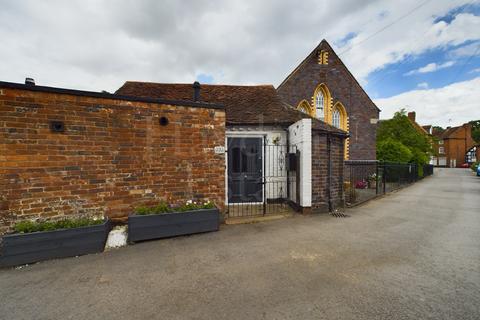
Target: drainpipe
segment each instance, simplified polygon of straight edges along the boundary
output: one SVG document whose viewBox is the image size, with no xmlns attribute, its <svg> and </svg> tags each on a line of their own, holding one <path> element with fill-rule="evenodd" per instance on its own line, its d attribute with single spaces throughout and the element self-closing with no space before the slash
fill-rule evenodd
<svg viewBox="0 0 480 320">
<path fill-rule="evenodd" d="M 285 131 L 286 131 L 286 143 L 287 153 L 286 158 L 287 166 L 286 164 L 287 181 L 286 185 L 287 191 L 287 201 L 291 200 L 290 199 L 290 174 L 289 159 L 290 148 L 289 141 L 289 131 L 288 126 Z"/>
<path fill-rule="evenodd" d="M 331 147 L 331 136 L 328 132 L 327 135 L 327 150 L 328 158 L 327 169 L 328 173 L 327 180 L 327 190 L 328 204 L 328 208 L 329 212 L 333 212 L 332 198 L 331 191 L 332 171 Z"/>
</svg>

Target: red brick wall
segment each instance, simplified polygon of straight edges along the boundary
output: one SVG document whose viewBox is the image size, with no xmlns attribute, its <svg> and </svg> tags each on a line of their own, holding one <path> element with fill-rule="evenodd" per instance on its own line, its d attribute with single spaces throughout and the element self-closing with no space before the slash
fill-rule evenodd
<svg viewBox="0 0 480 320">
<path fill-rule="evenodd" d="M 339 101 L 345 106 L 349 120 L 349 131 L 350 135 L 349 144 L 349 160 L 372 160 L 376 159 L 376 129 L 377 125 L 371 123 L 371 119 L 378 119 L 379 113 L 375 106 L 355 80 L 351 76 L 348 71 L 340 60 L 331 49 L 324 42 L 318 50 L 325 50 L 329 51 L 328 65 L 319 65 L 317 55 L 310 56 L 300 68 L 294 72 L 288 80 L 277 90 L 281 98 L 287 103 L 296 108 L 300 102 L 305 99 L 310 103 L 315 90 L 321 83 L 326 84 L 332 96 L 332 106 Z"/>
<path fill-rule="evenodd" d="M 327 135 L 313 131 L 312 136 L 312 212 L 328 212 L 328 163 L 327 140 Z M 331 152 L 332 174 L 330 186 L 331 190 L 331 200 L 333 209 L 343 206 L 343 182 L 344 156 L 343 152 L 344 144 L 343 138 L 331 136 Z"/>
<path fill-rule="evenodd" d="M 225 144 L 225 110 L 196 107 L 188 107 L 40 92 L 0 88 L 0 233 L 4 233 L 16 221 L 35 218 L 58 218 L 69 215 L 105 214 L 114 218 L 124 217 L 138 205 L 146 203 L 152 204 L 162 200 L 175 204 L 191 199 L 212 201 L 223 210 L 225 195 L 224 174 L 225 170 L 224 155 L 216 155 L 213 150 L 214 146 Z M 63 133 L 52 133 L 49 128 L 49 120 L 63 120 L 67 129 Z M 160 126 L 158 119 L 163 116 L 169 119 L 168 126 Z"/>
<path fill-rule="evenodd" d="M 471 136 L 471 125 L 467 123 L 458 128 L 450 135 L 444 139 L 444 146 L 447 159 L 447 167 L 453 166 L 455 160 L 456 165 L 454 166 L 459 167 L 465 163 L 465 158 L 466 154 L 476 143 Z"/>
</svg>

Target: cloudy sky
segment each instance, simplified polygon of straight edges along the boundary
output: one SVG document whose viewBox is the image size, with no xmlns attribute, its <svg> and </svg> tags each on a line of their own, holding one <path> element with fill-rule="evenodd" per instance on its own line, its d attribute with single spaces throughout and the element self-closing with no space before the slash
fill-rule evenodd
<svg viewBox="0 0 480 320">
<path fill-rule="evenodd" d="M 307 0 L 303 1 L 256 0 L 218 1 L 138 0 L 134 1 L 106 0 L 54 1 L 0 0 L 0 81 L 22 82 L 26 76 L 35 77 L 37 84 L 98 91 L 105 90 L 113 92 L 126 80 L 169 82 L 192 82 L 197 79 L 203 82 L 237 84 L 279 84 L 285 77 L 323 38 L 327 39 L 382 111 L 381 118 L 389 118 L 397 109 L 415 110 L 420 124 L 457 125 L 469 120 L 480 119 L 480 1 L 442 0 L 362 1 L 354 0 L 332 1 Z"/>
</svg>

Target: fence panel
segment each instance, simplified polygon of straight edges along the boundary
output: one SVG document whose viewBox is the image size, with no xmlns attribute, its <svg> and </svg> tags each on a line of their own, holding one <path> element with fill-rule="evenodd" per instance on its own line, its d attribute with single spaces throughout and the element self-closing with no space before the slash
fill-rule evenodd
<svg viewBox="0 0 480 320">
<path fill-rule="evenodd" d="M 369 199 L 376 197 L 378 192 L 377 189 L 377 178 L 379 174 L 377 163 L 376 161 L 345 161 L 345 167 L 344 174 L 345 180 L 344 184 L 345 196 L 345 201 L 347 205 L 363 202 Z"/>
<path fill-rule="evenodd" d="M 424 177 L 429 176 L 433 174 L 433 165 L 424 165 L 420 167 L 415 164 L 409 163 L 401 163 L 370 161 L 345 161 L 345 165 L 344 176 L 345 176 L 344 189 L 345 201 L 347 206 L 355 205 L 389 192 L 396 190 L 413 183 Z"/>
</svg>

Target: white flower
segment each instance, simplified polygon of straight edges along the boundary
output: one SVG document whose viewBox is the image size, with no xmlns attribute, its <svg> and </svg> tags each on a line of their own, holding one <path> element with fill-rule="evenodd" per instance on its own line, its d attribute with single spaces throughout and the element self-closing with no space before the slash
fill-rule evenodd
<svg viewBox="0 0 480 320">
<path fill-rule="evenodd" d="M 188 200 L 186 203 L 187 205 L 192 204 L 192 200 Z"/>
</svg>

